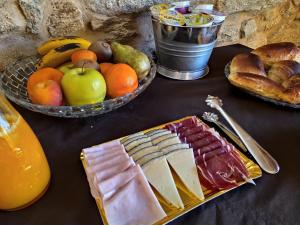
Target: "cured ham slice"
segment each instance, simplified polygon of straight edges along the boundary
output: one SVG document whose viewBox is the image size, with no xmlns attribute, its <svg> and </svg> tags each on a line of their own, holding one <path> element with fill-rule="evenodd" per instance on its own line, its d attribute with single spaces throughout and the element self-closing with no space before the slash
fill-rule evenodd
<svg viewBox="0 0 300 225">
<path fill-rule="evenodd" d="M 191 146 L 195 149 L 202 149 L 200 148 L 208 145 L 212 143 L 213 142 L 218 140 L 217 137 L 213 136 L 214 135 L 211 135 L 207 136 L 196 141 L 191 143 Z"/>
<path fill-rule="evenodd" d="M 184 142 L 189 143 L 193 143 L 200 139 L 204 138 L 210 135 L 211 135 L 211 133 L 207 131 L 201 131 L 203 132 L 196 133 L 189 136 L 181 136 L 180 139 Z"/>
<path fill-rule="evenodd" d="M 212 190 L 219 190 L 228 189 L 237 186 L 240 181 L 250 181 L 248 172 L 245 166 L 232 145 L 231 145 L 213 129 L 208 127 L 205 123 L 195 117 L 193 117 L 177 123 L 171 124 L 165 127 L 171 131 L 178 133 L 182 141 L 190 145 L 193 149 L 193 151 L 200 174 L 201 182 L 208 188 Z"/>
<path fill-rule="evenodd" d="M 219 140 L 217 140 L 213 142 L 208 145 L 202 147 L 198 149 L 197 148 L 197 152 L 199 155 L 204 153 L 209 152 L 215 149 L 219 148 L 223 145 L 221 141 Z"/>
<path fill-rule="evenodd" d="M 114 225 L 135 225 L 133 224 L 151 225 L 164 218 L 166 215 L 155 196 L 142 172 L 140 172 L 128 183 L 124 186 L 114 195 L 111 198 L 104 200 L 103 204 L 108 223 Z"/>
</svg>

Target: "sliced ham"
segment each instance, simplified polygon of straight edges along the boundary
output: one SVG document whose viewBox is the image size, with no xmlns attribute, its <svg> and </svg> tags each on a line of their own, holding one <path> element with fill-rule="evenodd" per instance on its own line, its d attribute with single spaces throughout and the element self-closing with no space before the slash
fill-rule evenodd
<svg viewBox="0 0 300 225">
<path fill-rule="evenodd" d="M 143 225 L 150 225 L 155 223 L 164 218 L 166 215 L 159 203 L 156 197 L 150 187 L 145 177 L 141 171 L 128 183 L 124 186 L 114 195 L 110 198 L 103 201 L 104 209 L 108 224 L 117 225 L 132 225 L 136 224 Z"/>
<path fill-rule="evenodd" d="M 126 184 L 137 175 L 140 171 L 139 171 L 137 166 L 134 166 L 130 167 L 126 170 L 115 175 L 109 178 L 98 183 L 98 188 L 101 195 L 101 196 L 105 196 L 105 194 L 111 193 L 109 192 L 115 193 L 120 188 Z"/>
<path fill-rule="evenodd" d="M 98 152 L 104 150 L 105 150 L 116 147 L 121 145 L 119 140 L 112 140 L 114 141 L 107 142 L 103 144 L 91 147 L 92 148 L 87 148 L 82 150 L 84 154 L 86 154 L 94 152 Z"/>
<path fill-rule="evenodd" d="M 109 178 L 119 173 L 124 171 L 130 167 L 136 165 L 131 157 L 127 160 L 125 160 L 109 168 L 99 171 L 95 173 L 95 178 L 94 182 L 97 183 Z"/>
<path fill-rule="evenodd" d="M 96 165 L 91 166 L 87 166 L 86 169 L 88 174 L 93 174 L 99 171 L 109 168 L 113 167 L 115 165 L 124 161 L 126 161 L 130 158 L 129 157 L 128 155 L 119 155 L 115 157 L 108 161 L 103 162 Z"/>
<path fill-rule="evenodd" d="M 99 156 L 96 157 L 91 159 L 86 159 L 87 165 L 89 166 L 97 164 L 100 164 L 106 161 L 108 161 L 117 156 L 121 155 L 125 156 L 127 154 L 124 148 L 120 148 L 120 150 L 113 151 L 109 152 L 106 154 Z"/>
</svg>

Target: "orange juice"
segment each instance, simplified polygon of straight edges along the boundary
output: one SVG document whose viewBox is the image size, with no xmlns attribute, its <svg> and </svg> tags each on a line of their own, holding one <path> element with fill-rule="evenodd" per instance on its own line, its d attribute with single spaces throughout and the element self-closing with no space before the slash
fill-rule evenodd
<svg viewBox="0 0 300 225">
<path fill-rule="evenodd" d="M 39 198 L 47 189 L 50 179 L 50 169 L 42 148 L 37 138 L 27 123 L 0 93 L 0 210 L 12 210 L 25 207 Z"/>
</svg>

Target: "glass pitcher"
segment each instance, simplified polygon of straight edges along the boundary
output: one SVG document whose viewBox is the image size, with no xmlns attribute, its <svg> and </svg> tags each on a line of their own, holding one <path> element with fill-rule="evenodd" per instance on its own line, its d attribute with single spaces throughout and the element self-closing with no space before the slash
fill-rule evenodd
<svg viewBox="0 0 300 225">
<path fill-rule="evenodd" d="M 43 150 L 37 138 L 27 123 L 6 99 L 0 91 L 0 210 L 14 210 L 26 207 L 35 201 L 44 194 L 47 189 L 50 179 L 50 171 L 48 163 Z"/>
</svg>

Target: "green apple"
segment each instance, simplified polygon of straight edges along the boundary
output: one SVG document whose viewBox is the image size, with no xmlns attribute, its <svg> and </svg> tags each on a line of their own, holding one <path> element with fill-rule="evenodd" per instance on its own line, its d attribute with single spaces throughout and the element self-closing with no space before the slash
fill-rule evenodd
<svg viewBox="0 0 300 225">
<path fill-rule="evenodd" d="M 74 65 L 70 62 L 68 62 L 64 64 L 59 67 L 58 66 L 58 70 L 62 72 L 64 74 L 65 74 L 70 71 L 70 70 L 74 68 Z"/>
<path fill-rule="evenodd" d="M 82 105 L 98 103 L 103 101 L 106 95 L 106 84 L 104 79 L 102 75 L 98 71 L 94 69 L 84 68 L 75 68 L 68 71 L 63 77 L 61 83 L 63 91 L 69 105 L 74 106 L 80 106 Z"/>
</svg>

